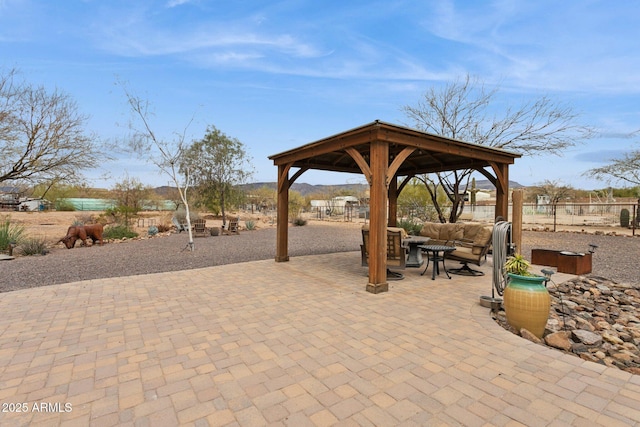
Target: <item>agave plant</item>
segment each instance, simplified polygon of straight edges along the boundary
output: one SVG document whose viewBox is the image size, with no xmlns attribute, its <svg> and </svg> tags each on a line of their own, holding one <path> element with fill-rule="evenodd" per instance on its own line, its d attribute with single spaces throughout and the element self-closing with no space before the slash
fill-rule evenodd
<svg viewBox="0 0 640 427">
<path fill-rule="evenodd" d="M 12 223 L 9 216 L 5 216 L 4 218 L 0 218 L 0 251 L 5 251 L 9 249 L 10 244 L 16 244 L 20 243 L 25 236 L 24 235 L 25 231 L 23 226 L 16 224 Z"/>
</svg>

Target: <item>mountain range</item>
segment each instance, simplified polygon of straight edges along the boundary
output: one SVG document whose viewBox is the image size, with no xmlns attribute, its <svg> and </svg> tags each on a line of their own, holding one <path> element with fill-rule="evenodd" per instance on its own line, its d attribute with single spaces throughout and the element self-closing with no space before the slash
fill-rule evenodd
<svg viewBox="0 0 640 427">
<path fill-rule="evenodd" d="M 290 189 L 299 192 L 302 196 L 306 196 L 310 194 L 319 194 L 352 193 L 357 194 L 367 191 L 370 187 L 366 184 L 348 184 L 326 185 L 315 185 L 304 183 L 294 183 Z M 254 183 L 244 184 L 239 187 L 249 191 L 265 187 L 273 190 L 277 189 L 277 182 L 258 182 Z M 495 190 L 495 186 L 488 180 L 476 180 L 476 189 L 490 191 Z M 509 188 L 523 188 L 522 185 L 514 181 L 509 181 Z"/>
</svg>

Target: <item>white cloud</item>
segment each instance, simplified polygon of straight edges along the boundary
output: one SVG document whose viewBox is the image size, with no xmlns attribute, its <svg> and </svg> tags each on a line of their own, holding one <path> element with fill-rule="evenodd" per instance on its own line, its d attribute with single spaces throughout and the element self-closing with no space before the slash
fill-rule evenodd
<svg viewBox="0 0 640 427">
<path fill-rule="evenodd" d="M 166 7 L 171 8 L 183 5 L 191 2 L 191 0 L 169 0 L 166 5 Z"/>
<path fill-rule="evenodd" d="M 631 88 L 640 93 L 640 77 L 636 71 L 640 66 L 635 19 L 638 12 L 638 4 L 632 3 L 611 5 L 601 2 L 580 3 L 547 1 L 529 2 L 498 1 L 491 3 L 467 3 L 448 1 L 436 1 L 432 7 L 433 13 L 424 24 L 424 28 L 435 36 L 455 44 L 459 55 L 454 60 L 483 75 L 486 80 L 504 80 L 527 89 L 542 89 L 556 91 L 595 91 L 603 93 L 624 92 Z M 468 53 L 463 50 L 465 46 L 469 49 Z"/>
</svg>

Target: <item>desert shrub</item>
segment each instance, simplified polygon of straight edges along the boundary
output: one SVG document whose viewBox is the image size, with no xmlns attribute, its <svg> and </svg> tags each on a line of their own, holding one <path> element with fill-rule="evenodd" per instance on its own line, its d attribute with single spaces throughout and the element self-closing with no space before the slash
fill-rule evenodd
<svg viewBox="0 0 640 427">
<path fill-rule="evenodd" d="M 166 224 L 167 223 L 162 223 L 158 225 L 157 226 L 157 230 L 162 233 L 170 231 L 172 229 L 172 225 Z"/>
<path fill-rule="evenodd" d="M 103 236 L 106 239 L 115 239 L 130 238 L 134 238 L 138 236 L 138 234 L 130 229 L 130 228 L 124 225 L 114 225 L 116 226 L 111 226 L 105 229 Z"/>
<path fill-rule="evenodd" d="M 175 211 L 173 215 L 176 219 L 182 223 L 186 223 L 186 210 L 183 208 L 179 208 L 179 209 Z M 198 212 L 191 210 L 190 211 L 190 221 L 192 222 L 196 220 L 196 219 L 200 219 L 200 216 Z"/>
<path fill-rule="evenodd" d="M 137 212 L 130 209 L 125 206 L 118 206 L 106 209 L 103 216 L 107 218 L 106 222 L 114 222 L 119 225 L 127 227 L 135 216 Z"/>
<path fill-rule="evenodd" d="M 245 222 L 245 226 L 246 230 L 254 230 L 256 226 L 254 221 L 250 220 L 246 221 Z"/>
<path fill-rule="evenodd" d="M 397 222 L 397 226 L 404 229 L 407 233 L 407 234 L 416 236 L 419 235 L 420 231 L 422 227 L 422 223 L 411 219 L 403 219 Z"/>
<path fill-rule="evenodd" d="M 293 219 L 293 225 L 296 226 L 303 226 L 307 224 L 307 220 L 304 219 L 300 217 L 297 217 Z"/>
<path fill-rule="evenodd" d="M 9 216 L 4 216 L 6 217 L 0 219 L 0 250 L 4 251 L 8 250 L 11 243 L 17 244 L 21 243 L 21 242 L 24 237 L 24 227 L 18 224 L 12 223 Z"/>
<path fill-rule="evenodd" d="M 30 237 L 22 240 L 19 246 L 20 252 L 24 255 L 30 256 L 33 255 L 38 255 L 46 253 L 47 248 L 46 239 L 43 237 Z"/>
<path fill-rule="evenodd" d="M 159 231 L 158 227 L 154 226 L 150 226 L 148 229 L 148 235 L 153 236 L 157 235 Z"/>
</svg>

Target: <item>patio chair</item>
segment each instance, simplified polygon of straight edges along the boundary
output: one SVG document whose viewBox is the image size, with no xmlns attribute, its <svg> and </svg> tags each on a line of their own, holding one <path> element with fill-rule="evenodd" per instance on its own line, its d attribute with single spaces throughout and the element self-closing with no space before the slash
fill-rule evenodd
<svg viewBox="0 0 640 427">
<path fill-rule="evenodd" d="M 407 248 L 402 245 L 403 229 L 389 227 L 387 230 L 387 280 L 400 280 L 404 278 L 402 273 L 391 271 L 391 268 L 404 270 L 406 266 Z M 369 248 L 369 229 L 362 229 L 363 244 L 361 246 L 362 266 L 368 266 Z"/>
<path fill-rule="evenodd" d="M 206 227 L 206 220 L 204 219 L 197 219 L 193 221 L 194 238 L 195 237 L 206 237 L 209 235 L 208 231 Z"/>
<path fill-rule="evenodd" d="M 179 234 L 180 233 L 183 231 L 188 231 L 188 227 L 186 223 L 181 223 L 176 217 L 172 217 L 172 222 L 176 228 Z"/>
<path fill-rule="evenodd" d="M 226 227 L 223 226 L 222 230 L 223 234 L 229 235 L 232 234 L 239 234 L 239 217 L 234 218 L 236 219 L 230 219 Z"/>
</svg>

